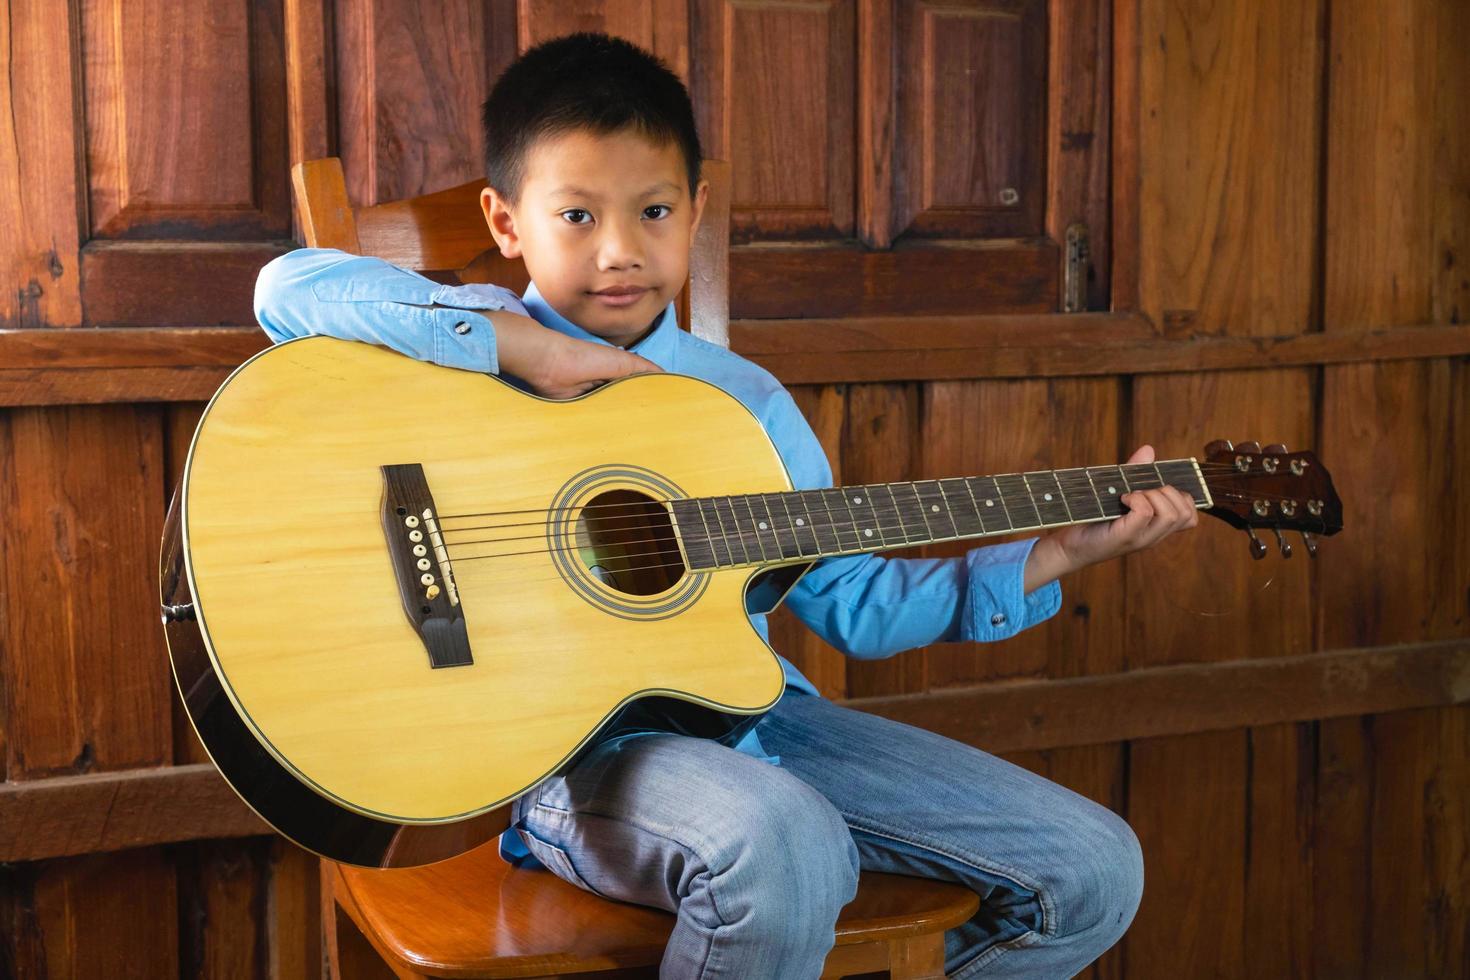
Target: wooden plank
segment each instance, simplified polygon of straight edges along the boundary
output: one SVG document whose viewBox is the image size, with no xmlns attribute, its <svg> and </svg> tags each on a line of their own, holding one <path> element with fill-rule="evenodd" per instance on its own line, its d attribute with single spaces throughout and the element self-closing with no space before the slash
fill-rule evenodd
<svg viewBox="0 0 1470 980">
<path fill-rule="evenodd" d="M 264 920 L 270 840 L 215 840 L 194 842 L 177 847 L 178 877 L 180 977 L 259 977 L 265 975 L 267 924 Z"/>
<path fill-rule="evenodd" d="M 18 931 L 0 936 L 0 962 L 13 968 L 15 977 L 146 978 L 179 976 L 175 874 L 172 860 L 155 848 L 115 854 L 97 855 L 20 866 L 7 872 L 7 885 L 13 887 Z M 5 888 L 0 903 L 11 900 L 10 889 Z"/>
<path fill-rule="evenodd" d="M 847 389 L 847 415 L 843 430 L 841 465 L 845 485 L 871 484 L 915 479 L 919 403 L 917 385 L 859 385 Z M 920 692 L 927 690 L 927 663 L 924 650 L 918 648 L 880 659 L 850 659 L 847 665 L 847 692 L 852 697 Z M 921 552 L 909 547 L 889 553 L 901 557 L 914 557 Z"/>
<path fill-rule="evenodd" d="M 1140 35 L 1145 46 L 1140 68 L 1141 170 L 1141 306 L 1168 336 L 1300 332 L 1310 329 L 1317 250 L 1323 50 L 1322 5 L 1314 3 L 1264 5 L 1248 0 L 1214 3 L 1143 3 Z"/>
<path fill-rule="evenodd" d="M 1148 331 L 1147 321 L 1124 319 L 1119 336 L 1108 334 L 1107 315 L 1082 326 L 1103 329 L 1091 339 L 1060 321 L 1091 319 L 1090 315 L 920 319 L 732 322 L 733 348 L 791 385 L 866 381 L 1073 377 L 1403 361 L 1470 355 L 1470 326 L 1419 326 L 1364 332 L 1337 331 L 1282 338 L 1200 338 L 1188 340 L 1142 340 L 1135 338 L 1135 324 Z M 208 399 L 234 366 L 270 344 L 258 328 L 140 327 L 78 331 L 0 330 L 0 406 L 98 403 L 116 401 L 188 401 Z M 947 347 L 942 334 L 952 323 L 965 346 Z M 865 345 L 864 349 L 843 349 L 844 344 Z"/>
<path fill-rule="evenodd" d="M 318 975 L 322 956 L 320 893 L 320 860 L 316 855 L 278 837 L 270 842 L 266 913 L 268 964 L 267 976 L 272 980 L 291 980 Z"/>
<path fill-rule="evenodd" d="M 1241 816 L 1246 810 L 1244 734 L 1237 732 L 1217 732 L 1135 742 L 1129 749 L 1128 819 L 1142 845 L 1148 881 L 1138 914 L 1122 942 L 1128 976 L 1140 980 L 1173 980 L 1180 977 L 1241 977 L 1245 952 L 1241 943 L 1246 902 L 1243 877 L 1245 834 Z"/>
<path fill-rule="evenodd" d="M 153 577 L 163 522 L 160 421 L 156 409 L 118 405 L 97 407 L 27 408 L 8 411 L 0 430 L 0 487 L 5 495 L 4 545 L 7 606 L 3 626 L 8 778 L 12 780 L 166 763 L 170 755 L 167 663 L 162 654 Z"/>
<path fill-rule="evenodd" d="M 731 247 L 731 316 L 752 318 L 956 314 L 983 311 L 998 313 L 1042 313 L 1054 310 L 1058 278 L 1058 249 L 1045 239 L 994 240 L 971 245 L 914 245 L 878 252 L 855 246 L 757 244 Z"/>
<path fill-rule="evenodd" d="M 0 784 L 0 861 L 22 861 L 131 848 L 183 840 L 248 836 L 271 832 L 269 827 L 241 801 L 210 762 L 68 776 Z"/>
<path fill-rule="evenodd" d="M 772 646 L 791 661 L 827 698 L 840 698 L 847 695 L 847 668 L 850 660 L 810 630 L 783 603 L 768 619 Z M 792 395 L 819 440 L 833 470 L 834 486 L 843 483 L 841 452 L 846 419 L 846 387 L 842 386 L 803 387 L 792 388 Z"/>
<path fill-rule="evenodd" d="M 1110 198 L 1112 3 L 1107 0 L 1052 0 L 1048 14 L 1049 41 L 1048 84 L 1046 231 L 1051 240 L 1064 243 L 1068 226 L 1077 221 L 1088 226 L 1090 274 L 1084 288 L 1084 309 L 1101 310 L 1109 309 L 1109 271 L 1111 259 Z"/>
<path fill-rule="evenodd" d="M 1129 666 L 1296 654 L 1312 649 L 1310 590 L 1315 563 L 1307 558 L 1298 535 L 1293 560 L 1282 559 L 1273 536 L 1262 531 L 1269 548 L 1265 560 L 1251 560 L 1246 535 L 1222 522 L 1203 517 L 1199 528 L 1172 536 L 1156 546 L 1126 557 L 1130 632 L 1127 641 Z M 1204 442 L 1216 438 L 1286 444 L 1292 451 L 1313 446 L 1312 379 L 1306 371 L 1292 370 L 1157 375 L 1133 379 L 1132 447 L 1149 442 L 1161 459 L 1202 456 Z M 1323 557 L 1348 549 L 1336 539 L 1321 539 Z M 1339 477 L 1340 493 L 1351 497 L 1351 486 Z M 1334 456 L 1322 452 L 1324 463 L 1333 473 Z"/>
<path fill-rule="evenodd" d="M 1242 942 L 1244 977 L 1310 977 L 1313 960 L 1312 917 L 1301 913 L 1313 906 L 1313 834 L 1316 816 L 1316 762 L 1314 733 L 1310 722 L 1257 727 L 1250 730 L 1247 744 L 1248 803 L 1244 857 L 1245 904 Z"/>
<path fill-rule="evenodd" d="M 1470 640 L 1460 639 L 1419 644 L 1305 654 L 1301 656 L 1136 669 L 1116 674 L 1060 680 L 1029 680 L 918 695 L 849 699 L 848 706 L 930 729 L 951 738 L 995 752 L 1094 744 L 1384 712 L 1431 705 L 1461 704 L 1470 699 Z"/>
<path fill-rule="evenodd" d="M 91 243 L 82 251 L 82 286 L 86 326 L 199 326 L 254 325 L 253 294 L 258 271 L 271 258 L 297 247 L 290 241 L 215 243 L 179 242 L 96 242 Z"/>
<path fill-rule="evenodd" d="M 1111 149 L 1111 260 L 1109 272 L 1111 291 L 1109 309 L 1119 312 L 1137 310 L 1139 306 L 1140 154 L 1140 119 L 1139 76 L 1141 53 L 1139 36 L 1140 20 L 1140 0 L 1113 0 L 1111 6 L 1112 28 L 1112 110 L 1110 139 Z"/>
<path fill-rule="evenodd" d="M 1119 462 L 1119 383 L 1113 379 L 1057 379 L 1031 381 L 937 382 L 925 386 L 919 436 L 920 478 L 943 478 Z M 1121 567 L 1115 563 L 1087 567 L 1062 582 L 1063 608 L 1057 616 L 1000 644 L 938 644 L 927 651 L 931 689 L 1016 677 L 1065 677 L 1123 669 L 1123 597 Z M 979 544 L 971 541 L 932 546 L 924 551 L 929 556 L 961 556 Z"/>
<path fill-rule="evenodd" d="M 0 106 L 10 125 L 0 126 L 0 158 L 8 162 L 0 171 L 0 225 L 7 230 L 0 251 L 0 274 L 6 286 L 0 293 L 0 327 L 79 326 L 82 321 L 78 256 L 81 238 L 81 176 L 78 172 L 77 145 L 84 137 L 76 112 L 81 59 L 70 24 L 71 5 L 44 0 L 8 0 L 0 26 Z"/>
<path fill-rule="evenodd" d="M 995 753 L 1039 751 L 1290 723 L 1322 718 L 1342 718 L 1470 702 L 1470 640 L 1459 639 L 1429 643 L 1309 654 L 1297 657 L 1151 668 L 1101 676 L 994 684 L 972 689 L 843 700 L 842 704 L 925 728 Z M 0 862 L 28 860 L 192 839 L 243 836 L 269 832 L 208 763 L 0 784 Z M 1079 786 L 1104 785 L 1109 777 L 1093 773 L 1089 784 L 1078 774 Z"/>
</svg>

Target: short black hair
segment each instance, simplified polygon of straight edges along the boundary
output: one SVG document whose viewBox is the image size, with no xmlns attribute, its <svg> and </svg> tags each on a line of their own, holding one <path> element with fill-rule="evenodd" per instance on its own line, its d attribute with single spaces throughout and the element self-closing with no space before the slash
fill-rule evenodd
<svg viewBox="0 0 1470 980">
<path fill-rule="evenodd" d="M 605 136 L 631 127 L 655 142 L 674 141 L 684 156 L 692 199 L 698 184 L 702 155 L 690 97 L 681 80 L 655 55 L 623 39 L 600 33 L 579 32 L 546 41 L 522 53 L 497 79 L 482 107 L 486 176 L 490 185 L 513 204 L 519 202 L 527 154 L 537 139 L 582 130 Z"/>
</svg>

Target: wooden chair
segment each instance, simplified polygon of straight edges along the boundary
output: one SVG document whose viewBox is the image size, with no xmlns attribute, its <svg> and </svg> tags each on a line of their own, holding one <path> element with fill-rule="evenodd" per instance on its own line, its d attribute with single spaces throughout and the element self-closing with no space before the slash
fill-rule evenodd
<svg viewBox="0 0 1470 980">
<path fill-rule="evenodd" d="M 331 977 L 373 977 L 654 977 L 675 917 L 660 910 L 606 900 L 562 881 L 549 872 L 514 869 L 499 857 L 495 840 L 451 859 L 419 868 L 377 870 L 321 860 L 322 933 Z M 349 205 L 340 160 L 328 158 L 300 163 L 292 169 L 299 221 L 306 244 L 372 255 L 452 281 L 487 281 L 522 289 L 527 281 L 523 263 L 499 256 L 477 203 L 481 180 L 413 199 L 357 209 Z M 943 931 L 967 920 L 978 910 L 978 896 L 961 886 L 907 876 L 864 873 L 855 899 L 841 912 L 824 978 L 887 970 L 895 980 L 943 977 Z M 678 301 L 681 325 L 707 340 L 727 347 L 729 164 L 705 160 L 711 192 L 692 255 L 690 277 Z"/>
</svg>

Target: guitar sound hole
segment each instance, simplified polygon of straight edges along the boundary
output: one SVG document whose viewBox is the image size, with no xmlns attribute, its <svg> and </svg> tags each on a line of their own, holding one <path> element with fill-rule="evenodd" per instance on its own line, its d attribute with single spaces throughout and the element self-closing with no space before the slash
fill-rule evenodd
<svg viewBox="0 0 1470 980">
<path fill-rule="evenodd" d="M 580 559 L 585 566 L 606 585 L 621 592 L 636 595 L 653 595 L 671 588 L 683 575 L 684 568 L 667 509 L 647 496 L 634 490 L 619 489 L 602 492 L 587 502 L 578 519 L 576 537 Z"/>
</svg>

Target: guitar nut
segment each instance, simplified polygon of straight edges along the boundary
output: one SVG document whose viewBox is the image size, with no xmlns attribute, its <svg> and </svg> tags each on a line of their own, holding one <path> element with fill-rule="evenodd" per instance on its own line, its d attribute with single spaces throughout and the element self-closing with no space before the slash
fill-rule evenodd
<svg viewBox="0 0 1470 980">
<path fill-rule="evenodd" d="M 1285 500 L 1280 503 L 1281 512 L 1288 517 L 1294 516 L 1297 509 L 1297 504 L 1295 500 Z"/>
<path fill-rule="evenodd" d="M 1238 455 L 1235 458 L 1235 468 L 1241 472 L 1247 472 L 1249 469 L 1249 457 Z"/>
<path fill-rule="evenodd" d="M 1313 516 L 1320 516 L 1323 508 L 1323 502 L 1319 500 L 1307 500 L 1307 511 Z"/>
<path fill-rule="evenodd" d="M 1278 466 L 1278 459 L 1274 457 L 1264 457 L 1262 461 L 1262 466 L 1265 472 L 1274 474 Z"/>
<path fill-rule="evenodd" d="M 1290 470 L 1292 474 L 1298 476 L 1302 475 L 1305 469 L 1305 462 L 1299 458 L 1290 460 Z"/>
<path fill-rule="evenodd" d="M 1264 517 L 1269 513 L 1269 504 L 1263 500 L 1256 500 L 1253 504 L 1253 510 L 1256 515 Z"/>
</svg>

